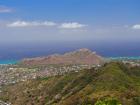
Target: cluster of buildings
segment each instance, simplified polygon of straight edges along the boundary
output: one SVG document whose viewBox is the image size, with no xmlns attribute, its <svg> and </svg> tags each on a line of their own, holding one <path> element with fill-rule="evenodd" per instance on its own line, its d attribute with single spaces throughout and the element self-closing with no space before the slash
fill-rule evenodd
<svg viewBox="0 0 140 105">
<path fill-rule="evenodd" d="M 132 66 L 130 67 L 137 67 L 135 66 L 140 67 L 140 61 L 132 60 L 124 60 L 122 61 L 124 65 L 125 64 Z"/>
<path fill-rule="evenodd" d="M 33 79 L 44 77 L 48 77 L 52 76 L 61 75 L 71 72 L 80 72 L 78 71 L 85 69 L 98 68 L 102 65 L 86 65 L 82 64 L 80 65 L 46 65 L 45 67 L 41 68 L 38 67 L 34 68 L 27 68 L 18 66 L 6 65 L 0 65 L 0 93 L 2 92 L 2 88 L 4 85 L 13 84 L 20 82 L 21 82 Z"/>
<path fill-rule="evenodd" d="M 43 68 L 34 68 L 30 69 L 32 68 L 17 67 L 6 65 L 0 65 L 0 86 L 5 85 L 11 84 L 15 84 L 15 83 L 28 80 L 32 79 L 36 79 L 38 77 L 47 77 L 51 76 L 62 75 L 69 72 L 79 72 L 80 70 L 93 68 L 94 67 L 98 67 L 101 65 L 94 66 L 96 65 L 47 65 Z"/>
<path fill-rule="evenodd" d="M 69 72 L 79 72 L 80 70 L 87 69 L 96 68 L 102 66 L 100 65 L 93 65 L 79 64 L 80 65 L 76 64 L 78 65 L 51 65 L 47 66 L 42 70 L 40 70 L 40 72 L 38 74 L 39 77 L 50 76 L 62 75 Z"/>
<path fill-rule="evenodd" d="M 22 68 L 17 67 L 19 68 L 17 68 L 8 66 L 9 65 L 0 65 L 0 86 L 5 85 L 12 84 L 22 81 L 26 81 L 27 80 L 36 78 L 36 73 L 37 69 Z"/>
</svg>

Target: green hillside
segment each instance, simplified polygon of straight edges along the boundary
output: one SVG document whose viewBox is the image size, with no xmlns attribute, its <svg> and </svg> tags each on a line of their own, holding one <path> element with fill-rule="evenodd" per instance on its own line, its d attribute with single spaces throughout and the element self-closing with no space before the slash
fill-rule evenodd
<svg viewBox="0 0 140 105">
<path fill-rule="evenodd" d="M 58 76 L 46 78 L 39 78 L 35 80 L 25 81 L 27 82 L 22 82 L 17 84 L 4 87 L 4 89 L 0 96 L 0 100 L 13 103 L 11 104 L 14 105 L 140 105 L 140 67 L 130 67 L 126 65 L 124 65 L 120 63 L 109 63 L 98 69 L 83 70 L 79 72 L 73 72 L 66 74 L 62 76 Z"/>
</svg>

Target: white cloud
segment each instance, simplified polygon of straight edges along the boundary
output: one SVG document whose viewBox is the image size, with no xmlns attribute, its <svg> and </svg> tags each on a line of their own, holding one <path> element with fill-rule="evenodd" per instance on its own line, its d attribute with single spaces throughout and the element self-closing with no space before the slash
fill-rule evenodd
<svg viewBox="0 0 140 105">
<path fill-rule="evenodd" d="M 0 13 L 7 13 L 12 12 L 12 9 L 5 6 L 0 6 Z"/>
<path fill-rule="evenodd" d="M 81 24 L 76 22 L 72 22 L 70 23 L 62 23 L 59 27 L 59 28 L 68 29 L 73 29 L 82 28 L 88 25 Z"/>
<path fill-rule="evenodd" d="M 133 25 L 132 28 L 133 29 L 140 29 L 140 24 L 135 24 L 137 25 Z"/>
<path fill-rule="evenodd" d="M 28 23 L 24 21 L 17 21 L 12 23 L 11 23 L 6 26 L 11 27 L 22 27 L 29 26 L 29 23 Z"/>
<path fill-rule="evenodd" d="M 57 26 L 54 28 L 58 28 L 56 27 L 63 29 L 79 29 L 77 30 L 81 29 L 82 31 L 82 28 L 87 26 L 88 25 L 81 24 L 77 22 L 65 23 L 59 23 L 61 24 L 50 21 L 25 21 L 17 20 L 19 21 L 10 22 L 5 25 L 8 27 L 20 27 L 18 28 L 22 27 L 20 28 L 25 27 L 33 27 L 46 26 L 44 27 L 49 26 Z"/>
<path fill-rule="evenodd" d="M 57 24 L 55 22 L 45 21 L 43 24 L 47 26 L 55 26 Z"/>
<path fill-rule="evenodd" d="M 31 22 L 27 21 L 17 21 L 13 22 L 9 24 L 6 25 L 9 27 L 25 27 L 38 26 L 54 26 L 57 24 L 55 22 L 47 21 L 40 22 L 36 21 L 29 21 Z"/>
</svg>

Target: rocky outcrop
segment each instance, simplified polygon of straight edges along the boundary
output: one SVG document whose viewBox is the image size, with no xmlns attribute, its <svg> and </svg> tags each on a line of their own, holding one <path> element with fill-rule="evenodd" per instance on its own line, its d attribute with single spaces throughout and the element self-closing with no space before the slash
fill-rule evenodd
<svg viewBox="0 0 140 105">
<path fill-rule="evenodd" d="M 8 104 L 0 100 L 0 105 L 11 105 L 9 104 Z"/>
<path fill-rule="evenodd" d="M 47 57 L 42 57 L 30 58 L 22 60 L 21 63 L 25 65 L 40 65 L 55 64 L 86 64 L 90 65 L 93 64 L 98 65 L 103 63 L 104 62 L 102 57 L 96 54 L 96 52 L 92 52 L 91 50 L 84 48 L 82 49 L 81 49 L 71 52 L 66 53 L 62 55 L 57 54 L 53 55 L 45 56 Z"/>
</svg>

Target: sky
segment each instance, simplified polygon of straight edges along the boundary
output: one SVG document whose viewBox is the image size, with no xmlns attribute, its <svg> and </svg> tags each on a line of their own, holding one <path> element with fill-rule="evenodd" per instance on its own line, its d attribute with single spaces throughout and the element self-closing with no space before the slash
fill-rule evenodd
<svg viewBox="0 0 140 105">
<path fill-rule="evenodd" d="M 73 43 L 77 44 L 81 43 L 81 47 L 86 44 L 88 45 L 91 44 L 96 47 L 103 46 L 111 49 L 113 47 L 121 47 L 122 50 L 127 45 L 128 49 L 126 50 L 135 50 L 136 53 L 140 52 L 140 49 L 137 49 L 140 43 L 139 38 L 140 40 L 140 0 L 0 0 L 0 41 L 1 51 L 3 46 L 30 44 L 34 45 L 41 44 L 59 43 L 67 44 Z M 130 49 L 129 47 L 134 47 Z"/>
</svg>

